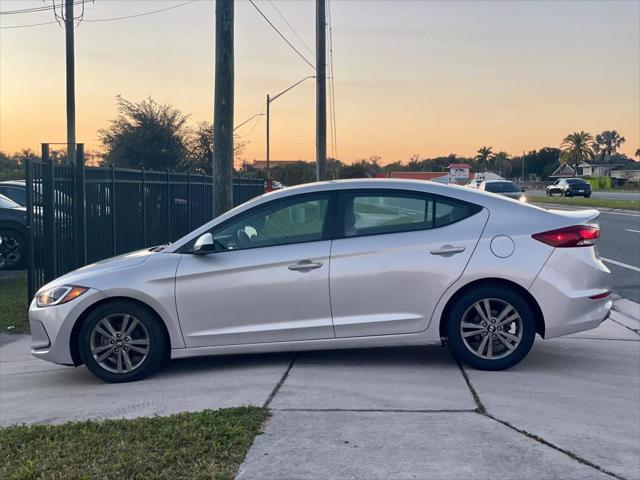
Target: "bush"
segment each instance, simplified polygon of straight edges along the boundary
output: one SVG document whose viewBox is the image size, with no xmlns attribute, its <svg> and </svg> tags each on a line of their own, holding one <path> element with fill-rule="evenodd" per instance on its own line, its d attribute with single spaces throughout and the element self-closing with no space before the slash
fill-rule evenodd
<svg viewBox="0 0 640 480">
<path fill-rule="evenodd" d="M 610 177 L 590 177 L 585 179 L 591 186 L 593 190 L 607 190 L 612 188 L 612 181 Z"/>
</svg>

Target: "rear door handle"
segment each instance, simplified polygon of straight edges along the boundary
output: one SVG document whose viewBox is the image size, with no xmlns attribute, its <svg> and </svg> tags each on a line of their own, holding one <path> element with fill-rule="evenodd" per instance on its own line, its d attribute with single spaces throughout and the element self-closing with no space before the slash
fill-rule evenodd
<svg viewBox="0 0 640 480">
<path fill-rule="evenodd" d="M 323 263 L 321 262 L 315 262 L 308 260 L 303 260 L 295 264 L 288 266 L 288 269 L 292 271 L 307 271 L 318 268 L 322 267 Z"/>
<path fill-rule="evenodd" d="M 434 255 L 439 255 L 443 256 L 452 255 L 463 252 L 465 251 L 465 247 L 457 247 L 449 245 L 445 245 L 439 249 L 433 250 L 430 253 Z"/>
</svg>

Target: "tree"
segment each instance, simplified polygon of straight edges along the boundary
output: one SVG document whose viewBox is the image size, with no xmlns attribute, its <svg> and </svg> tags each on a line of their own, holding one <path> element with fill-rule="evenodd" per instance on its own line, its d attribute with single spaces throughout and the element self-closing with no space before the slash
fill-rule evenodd
<svg viewBox="0 0 640 480">
<path fill-rule="evenodd" d="M 634 156 L 638 157 L 639 162 L 640 160 L 640 148 L 639 148 L 635 151 Z"/>
<path fill-rule="evenodd" d="M 195 128 L 188 131 L 185 138 L 185 142 L 187 149 L 187 153 L 186 158 L 181 166 L 184 169 L 199 173 L 211 174 L 212 170 L 213 142 L 213 124 L 209 122 L 200 122 Z M 240 155 L 243 152 L 246 142 L 235 141 L 234 144 L 234 156 Z"/>
<path fill-rule="evenodd" d="M 594 155 L 593 148 L 593 139 L 592 135 L 583 131 L 578 132 L 573 132 L 565 137 L 560 147 L 562 154 L 562 159 L 570 165 L 573 169 L 573 176 L 576 176 L 578 165 L 589 160 L 593 159 Z"/>
<path fill-rule="evenodd" d="M 512 167 L 509 154 L 503 151 L 497 153 L 492 156 L 490 161 L 491 169 L 498 172 L 501 176 L 506 178 L 510 176 L 511 174 Z"/>
<path fill-rule="evenodd" d="M 594 144 L 593 145 L 595 154 L 599 157 L 600 161 L 605 161 L 609 162 L 613 156 L 617 153 L 617 151 L 625 141 L 624 137 L 620 136 L 616 130 L 607 131 L 607 129 L 600 134 L 596 135 Z"/>
<path fill-rule="evenodd" d="M 163 105 L 156 102 L 150 97 L 138 103 L 131 102 L 117 95 L 118 117 L 110 122 L 109 127 L 98 132 L 99 139 L 105 148 L 102 164 L 133 168 L 145 168 L 157 170 L 163 170 L 167 169 L 176 170 L 183 169 L 188 150 L 186 145 L 188 132 L 186 125 L 188 117 L 184 115 L 177 109 L 167 104 Z"/>
<path fill-rule="evenodd" d="M 489 163 L 493 158 L 492 147 L 483 146 L 477 151 L 477 155 L 473 159 L 478 162 L 478 166 L 482 169 L 483 165 L 484 165 L 483 171 L 487 171 Z"/>
</svg>

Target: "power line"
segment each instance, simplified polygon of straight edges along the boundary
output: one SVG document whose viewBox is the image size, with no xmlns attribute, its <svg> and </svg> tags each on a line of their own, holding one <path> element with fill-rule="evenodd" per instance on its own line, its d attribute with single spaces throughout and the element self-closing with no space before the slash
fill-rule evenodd
<svg viewBox="0 0 640 480">
<path fill-rule="evenodd" d="M 161 9 L 150 11 L 140 13 L 126 16 L 98 19 L 88 19 L 86 18 L 82 21 L 87 22 L 106 22 L 140 17 L 144 16 L 163 12 L 184 6 L 189 4 L 194 3 L 199 0 L 189 0 L 189 1 Z M 0 29 L 10 29 L 34 27 L 39 26 L 57 23 L 56 21 L 51 21 L 49 22 L 45 22 L 25 25 L 5 26 L 0 27 Z M 75 4 L 81 4 L 85 2 L 78 2 Z"/>
<path fill-rule="evenodd" d="M 274 9 L 294 34 L 300 41 L 311 55 L 315 57 L 315 53 L 314 52 L 288 21 L 278 8 L 273 2 L 272 0 L 269 0 L 269 2 Z"/>
<path fill-rule="evenodd" d="M 35 7 L 26 9 L 20 9 L 9 11 L 0 11 L 0 15 L 8 15 L 28 13 L 34 13 L 46 11 L 55 10 L 57 6 L 55 4 L 48 6 L 47 5 L 39 7 Z M 80 0 L 73 3 L 73 5 L 79 5 L 85 3 L 85 0 Z"/>
<path fill-rule="evenodd" d="M 49 22 L 45 22 L 30 24 L 21 25 L 7 26 L 0 26 L 0 29 L 12 29 L 25 28 L 34 27 L 52 24 L 56 24 L 59 22 L 55 21 L 47 21 Z"/>
<path fill-rule="evenodd" d="M 267 22 L 278 34 L 295 52 L 301 58 L 312 68 L 315 70 L 315 66 L 293 45 L 267 17 L 254 2 L 253 0 L 248 0 L 253 6 Z"/>
<path fill-rule="evenodd" d="M 119 20 L 135 18 L 144 16 L 163 12 L 174 9 L 194 3 L 199 0 L 191 0 L 175 5 L 156 10 L 144 12 L 138 14 L 134 14 L 125 16 L 109 18 L 101 19 L 86 19 L 83 21 L 90 22 L 105 22 Z"/>
</svg>

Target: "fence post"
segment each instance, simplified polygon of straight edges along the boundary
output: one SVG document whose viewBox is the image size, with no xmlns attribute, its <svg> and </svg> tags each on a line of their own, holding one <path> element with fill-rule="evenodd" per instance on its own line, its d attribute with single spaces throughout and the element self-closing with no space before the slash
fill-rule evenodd
<svg viewBox="0 0 640 480">
<path fill-rule="evenodd" d="M 170 194 L 170 172 L 167 168 L 166 175 L 166 182 L 167 204 L 167 215 L 168 233 L 168 237 L 167 241 L 170 242 L 172 238 L 171 233 L 171 207 L 173 203 Z"/>
<path fill-rule="evenodd" d="M 117 255 L 116 232 L 116 217 L 115 188 L 116 184 L 115 173 L 115 167 L 113 163 L 111 165 L 111 194 L 110 203 L 112 226 L 112 252 L 113 256 Z"/>
<path fill-rule="evenodd" d="M 76 182 L 75 201 L 76 207 L 75 211 L 77 220 L 76 225 L 76 234 L 79 253 L 80 266 L 87 264 L 87 239 L 86 216 L 86 190 L 85 177 L 84 154 L 84 144 L 77 144 L 76 162 L 75 166 L 76 174 Z"/>
<path fill-rule="evenodd" d="M 142 167 L 142 199 L 141 203 L 142 209 L 142 214 L 143 236 L 143 247 L 148 247 L 147 238 L 147 227 L 146 204 L 146 172 L 144 167 Z"/>
<path fill-rule="evenodd" d="M 187 209 L 188 223 L 188 227 L 187 231 L 190 232 L 191 230 L 191 174 L 189 170 L 187 173 L 187 188 L 188 192 L 187 199 Z"/>
<path fill-rule="evenodd" d="M 25 176 L 27 195 L 26 201 L 27 211 L 27 253 L 28 257 L 27 282 L 27 293 L 28 297 L 27 301 L 29 305 L 35 292 L 35 277 L 35 262 L 34 255 L 35 251 L 34 244 L 34 237 L 35 233 L 33 227 L 33 185 L 31 160 L 28 156 L 25 160 Z M 42 145 L 43 151 L 45 148 L 45 144 Z"/>
<path fill-rule="evenodd" d="M 56 230 L 55 187 L 54 189 L 55 181 L 54 166 L 53 161 L 47 153 L 46 164 L 47 170 L 46 175 L 43 175 L 43 189 L 42 193 L 43 201 L 43 216 L 45 236 L 45 246 L 50 247 L 50 252 L 44 253 L 48 258 L 45 271 L 45 282 L 49 282 L 56 277 L 57 267 L 57 247 Z"/>
</svg>

